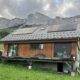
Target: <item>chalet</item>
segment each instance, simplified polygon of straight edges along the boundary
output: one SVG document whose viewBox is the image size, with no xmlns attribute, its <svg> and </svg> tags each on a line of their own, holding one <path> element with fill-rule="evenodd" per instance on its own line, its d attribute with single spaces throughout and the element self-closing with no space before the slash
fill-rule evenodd
<svg viewBox="0 0 80 80">
<path fill-rule="evenodd" d="M 55 64 L 55 67 L 53 66 L 55 69 L 56 70 L 60 72 L 63 72 L 63 70 L 68 70 L 69 72 L 69 69 L 67 67 L 71 68 L 71 70 L 73 70 L 74 64 L 77 61 L 79 63 L 80 45 L 79 46 L 80 42 L 80 26 L 76 23 L 72 23 L 68 24 L 62 24 L 50 25 L 38 26 L 32 27 L 28 27 L 20 29 L 17 30 L 5 37 L 0 41 L 4 43 L 4 53 L 1 55 L 7 59 L 24 59 L 29 60 L 33 62 L 33 61 L 52 62 Z M 66 66 L 65 65 L 66 63 Z"/>
</svg>

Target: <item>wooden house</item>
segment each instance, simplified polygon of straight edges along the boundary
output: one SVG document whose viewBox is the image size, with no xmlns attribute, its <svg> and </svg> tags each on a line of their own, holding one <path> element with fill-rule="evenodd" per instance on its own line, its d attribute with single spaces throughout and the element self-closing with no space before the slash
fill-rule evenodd
<svg viewBox="0 0 80 80">
<path fill-rule="evenodd" d="M 4 44 L 4 54 L 3 52 L 2 56 L 8 59 L 24 59 L 34 61 L 39 61 L 54 62 L 56 65 L 56 70 L 60 71 L 61 73 L 63 70 L 64 64 L 66 63 L 69 68 L 69 65 L 73 67 L 73 62 L 78 61 L 79 61 L 79 56 L 80 52 L 79 54 L 80 47 L 79 43 L 80 39 L 80 29 L 79 25 L 75 24 L 77 23 L 72 23 L 70 24 L 61 24 L 53 25 L 47 26 L 49 25 L 44 26 L 40 26 L 30 27 L 19 29 L 10 34 L 2 39 L 1 42 L 5 43 Z"/>
</svg>

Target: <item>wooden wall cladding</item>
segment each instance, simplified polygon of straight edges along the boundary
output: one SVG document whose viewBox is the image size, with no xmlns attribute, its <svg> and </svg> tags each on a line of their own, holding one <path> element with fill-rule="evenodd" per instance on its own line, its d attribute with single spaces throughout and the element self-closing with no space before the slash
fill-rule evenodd
<svg viewBox="0 0 80 80">
<path fill-rule="evenodd" d="M 7 56 L 8 50 L 8 44 L 5 44 L 4 42 L 4 50 L 2 56 Z"/>
<path fill-rule="evenodd" d="M 30 49 L 30 44 L 19 44 L 18 52 L 19 56 L 26 57 L 31 57 L 37 54 L 43 54 L 47 56 L 48 57 L 53 57 L 54 55 L 54 50 L 53 46 L 55 46 L 50 43 L 46 43 L 45 42 L 44 47 L 43 49 L 35 49 L 37 50 L 33 49 Z"/>
<path fill-rule="evenodd" d="M 72 55 L 73 57 L 76 56 L 77 48 L 77 43 L 72 43 Z"/>
<path fill-rule="evenodd" d="M 18 44 L 18 56 L 23 57 L 31 57 L 37 54 L 41 54 L 39 53 L 46 55 L 46 56 L 51 58 L 55 56 L 54 53 L 55 55 L 54 50 L 54 43 L 44 43 L 44 48 L 40 50 L 41 49 L 35 49 L 37 50 L 33 49 L 30 49 L 30 44 L 24 44 L 26 43 L 22 44 Z M 72 56 L 75 56 L 76 54 L 77 47 L 77 43 L 72 43 Z M 4 51 L 2 55 L 5 56 L 7 56 L 8 50 L 8 44 L 4 44 Z"/>
</svg>

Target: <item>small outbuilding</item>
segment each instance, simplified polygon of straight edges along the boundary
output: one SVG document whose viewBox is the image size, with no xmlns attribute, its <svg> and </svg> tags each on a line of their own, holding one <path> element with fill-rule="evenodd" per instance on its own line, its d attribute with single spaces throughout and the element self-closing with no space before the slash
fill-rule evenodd
<svg viewBox="0 0 80 80">
<path fill-rule="evenodd" d="M 10 34 L 2 39 L 1 42 L 5 43 L 4 44 L 4 54 L 3 52 L 2 56 L 8 59 L 24 59 L 34 61 L 40 61 L 53 62 L 55 62 L 53 63 L 57 65 L 55 67 L 57 71 L 62 72 L 67 70 L 65 69 L 70 70 L 67 68 L 71 68 L 69 69 L 74 70 L 74 64 L 77 60 L 79 63 L 80 47 L 80 25 L 79 25 L 76 23 L 70 23 L 68 24 L 63 24 L 51 25 L 37 26 L 33 26 L 19 29 Z M 66 67 L 65 65 L 66 63 Z"/>
</svg>

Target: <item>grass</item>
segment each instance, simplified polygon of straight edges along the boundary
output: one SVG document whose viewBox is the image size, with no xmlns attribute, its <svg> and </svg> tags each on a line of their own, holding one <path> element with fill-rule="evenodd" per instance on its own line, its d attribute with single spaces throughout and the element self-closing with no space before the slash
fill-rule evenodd
<svg viewBox="0 0 80 80">
<path fill-rule="evenodd" d="M 4 50 L 3 49 L 3 44 L 0 44 L 0 51 Z"/>
<path fill-rule="evenodd" d="M 25 67 L 20 65 L 5 64 L 1 63 L 0 65 L 0 80 L 80 80 L 80 75 L 76 75 L 75 77 L 71 77 L 69 74 L 57 73 L 51 70 L 45 70 L 39 69 L 35 68 L 37 69 L 33 68 L 32 70 L 28 70 L 26 65 Z"/>
</svg>

